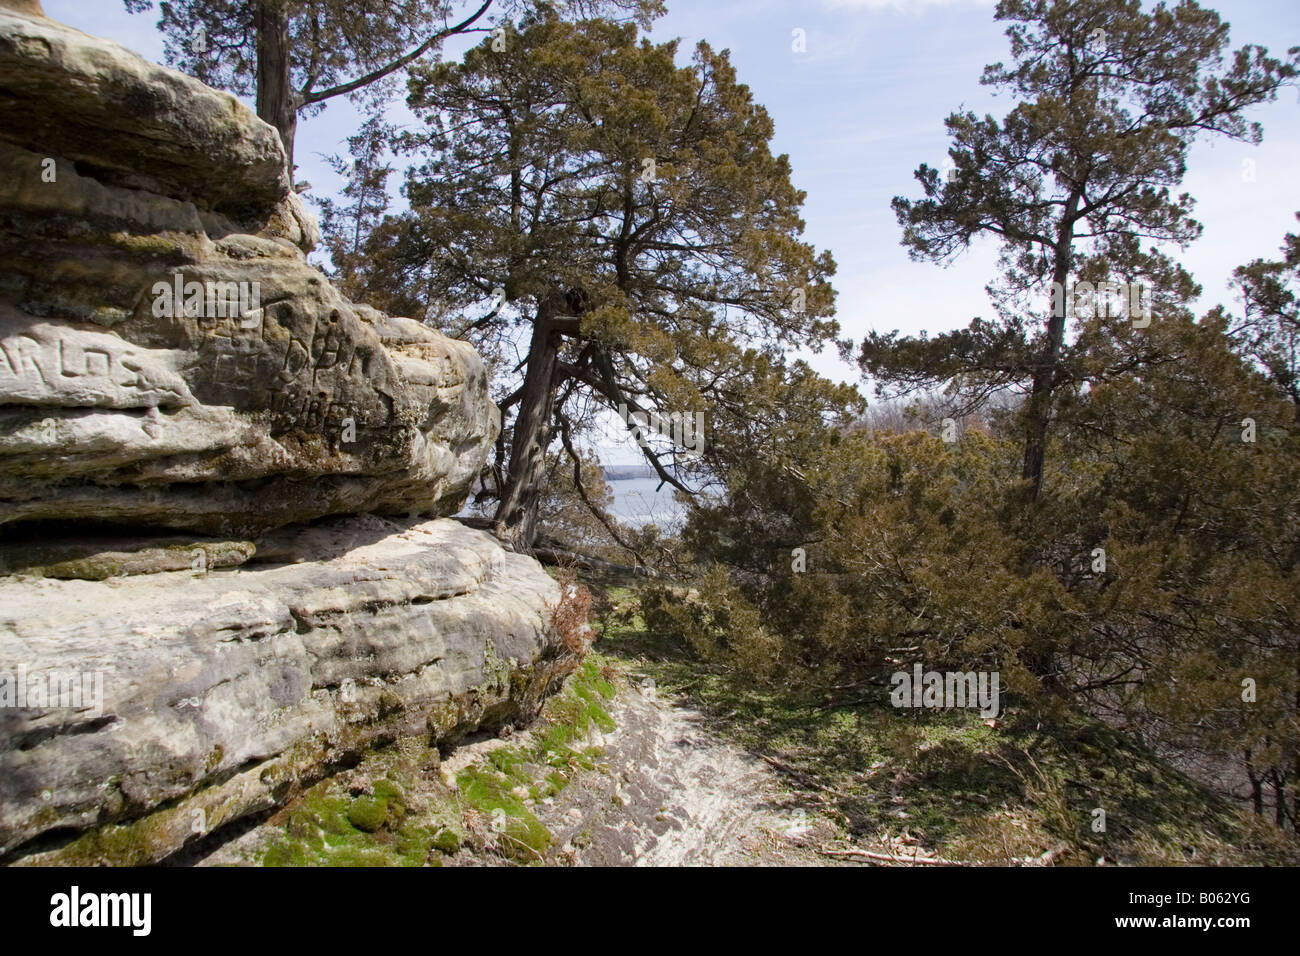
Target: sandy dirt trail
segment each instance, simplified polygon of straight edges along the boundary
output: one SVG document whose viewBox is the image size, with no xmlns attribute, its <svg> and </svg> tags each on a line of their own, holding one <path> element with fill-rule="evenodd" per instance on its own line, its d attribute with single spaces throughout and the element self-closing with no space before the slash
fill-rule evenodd
<svg viewBox="0 0 1300 956">
<path fill-rule="evenodd" d="M 630 689 L 621 693 L 609 706 L 618 729 L 592 742 L 605 746 L 604 773 L 587 773 L 536 814 L 555 836 L 568 860 L 576 865 L 703 866 L 725 865 L 825 865 L 831 862 L 815 849 L 835 834 L 833 826 L 786 788 L 767 764 L 707 730 L 701 714 L 647 690 Z"/>
</svg>

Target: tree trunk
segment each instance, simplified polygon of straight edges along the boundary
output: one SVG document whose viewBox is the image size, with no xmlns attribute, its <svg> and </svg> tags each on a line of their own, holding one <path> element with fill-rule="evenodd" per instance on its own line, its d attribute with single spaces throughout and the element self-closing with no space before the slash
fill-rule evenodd
<svg viewBox="0 0 1300 956">
<path fill-rule="evenodd" d="M 1022 476 L 1031 482 L 1031 500 L 1036 501 L 1041 491 L 1045 458 L 1045 449 L 1050 418 L 1057 366 L 1064 340 L 1065 316 L 1069 312 L 1070 292 L 1065 286 L 1069 276 L 1073 235 L 1073 222 L 1081 197 L 1072 192 L 1063 215 L 1054 261 L 1053 283 L 1062 290 L 1060 316 L 1054 307 L 1049 310 L 1046 341 L 1033 373 L 1031 393 L 1027 411 L 1028 416 Z"/>
<path fill-rule="evenodd" d="M 1040 368 L 1033 374 L 1031 394 L 1027 409 L 1028 421 L 1022 472 L 1022 477 L 1030 481 L 1030 499 L 1035 502 L 1040 495 L 1045 458 L 1045 448 L 1051 404 L 1051 370 Z"/>
<path fill-rule="evenodd" d="M 1262 815 L 1264 810 L 1263 793 L 1263 782 L 1256 773 L 1252 758 L 1252 752 L 1250 748 L 1246 748 L 1244 752 L 1244 758 L 1246 773 L 1251 789 L 1251 797 L 1253 812 L 1258 815 Z"/>
<path fill-rule="evenodd" d="M 1060 314 L 1053 304 L 1049 311 L 1046 340 L 1033 372 L 1031 394 L 1026 411 L 1027 417 L 1022 477 L 1030 482 L 1029 502 L 1037 502 L 1042 487 L 1046 442 L 1052 410 L 1058 363 L 1064 340 L 1065 323 L 1071 299 L 1066 285 L 1069 275 L 1073 235 L 1073 217 L 1077 211 L 1080 195 L 1072 193 L 1062 218 L 1053 265 L 1053 282 L 1062 290 Z M 1040 680 L 1046 690 L 1054 690 L 1058 685 L 1053 648 L 1044 647 L 1035 652 L 1027 653 L 1024 660 L 1026 668 Z"/>
<path fill-rule="evenodd" d="M 552 326 L 553 304 L 542 303 L 535 321 L 523 388 L 511 437 L 511 447 L 505 486 L 494 520 L 493 530 L 496 537 L 521 551 L 530 550 L 537 535 L 537 513 L 545 465 L 545 455 L 552 439 L 555 389 L 554 380 L 561 340 L 560 333 Z"/>
<path fill-rule="evenodd" d="M 1281 791 L 1279 795 L 1280 805 L 1285 808 L 1284 820 L 1289 819 L 1293 830 L 1300 833 L 1300 776 L 1300 754 L 1290 736 L 1284 736 L 1279 759 Z M 1300 685 L 1298 687 L 1285 714 L 1285 724 L 1294 726 L 1297 711 L 1300 707 Z M 1300 670 L 1300 655 L 1297 655 L 1297 670 Z"/>
<path fill-rule="evenodd" d="M 255 26 L 257 38 L 257 116 L 278 129 L 286 151 L 289 171 L 291 176 L 294 168 L 293 158 L 297 119 L 297 98 L 291 82 L 289 19 L 285 0 L 259 0 L 255 13 Z"/>
<path fill-rule="evenodd" d="M 1277 767 L 1273 767 L 1270 772 L 1275 803 L 1274 810 L 1275 823 L 1280 828 L 1285 827 L 1287 814 L 1286 809 L 1286 797 L 1284 779 L 1282 774 Z"/>
</svg>

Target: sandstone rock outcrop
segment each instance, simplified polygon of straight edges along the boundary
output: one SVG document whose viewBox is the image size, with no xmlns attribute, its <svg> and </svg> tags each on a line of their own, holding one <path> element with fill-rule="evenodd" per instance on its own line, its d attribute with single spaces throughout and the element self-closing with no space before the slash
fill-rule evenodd
<svg viewBox="0 0 1300 956">
<path fill-rule="evenodd" d="M 445 742 L 475 727 L 531 718 L 551 685 L 572 666 L 548 637 L 546 606 L 558 601 L 558 587 L 532 558 L 503 551 L 491 537 L 450 520 L 416 521 L 359 516 L 273 533 L 253 560 L 231 571 L 155 573 L 100 581 L 0 578 L 0 685 L 0 739 L 0 857 L 38 863 L 153 863 L 235 819 L 274 806 L 300 787 L 372 747 L 408 734 Z"/>
<path fill-rule="evenodd" d="M 0 526 L 51 520 L 146 525 L 213 534 L 254 534 L 294 521 L 362 511 L 448 515 L 458 510 L 500 427 L 482 363 L 473 349 L 414 322 L 354 308 L 305 259 L 318 234 L 313 218 L 290 189 L 279 135 L 228 94 L 49 20 L 0 10 Z"/>
<path fill-rule="evenodd" d="M 278 135 L 234 98 L 45 18 L 36 3 L 0 0 L 0 863 L 144 863 L 159 861 L 243 818 L 271 808 L 363 752 L 411 735 L 438 745 L 474 729 L 527 720 L 575 662 L 550 624 L 560 589 L 532 558 L 505 552 L 491 537 L 452 521 L 500 428 L 482 360 L 470 347 L 413 322 L 349 303 L 305 257 L 318 238 L 316 222 L 290 187 Z"/>
</svg>

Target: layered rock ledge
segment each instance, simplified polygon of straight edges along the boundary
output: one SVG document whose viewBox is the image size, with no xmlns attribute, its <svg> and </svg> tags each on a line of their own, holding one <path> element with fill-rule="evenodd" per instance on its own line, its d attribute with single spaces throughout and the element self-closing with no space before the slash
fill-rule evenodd
<svg viewBox="0 0 1300 956">
<path fill-rule="evenodd" d="M 227 824 L 285 801 L 302 785 L 358 758 L 365 750 L 411 735 L 442 744 L 473 730 L 532 718 L 546 694 L 574 665 L 549 634 L 547 608 L 559 600 L 559 588 L 532 558 L 503 551 L 491 537 L 450 520 L 397 521 L 362 515 L 272 534 L 254 560 L 230 570 L 162 572 L 97 581 L 0 578 L 0 701 L 22 692 L 24 707 L 0 705 L 0 858 L 12 863 L 154 863 Z"/>
</svg>

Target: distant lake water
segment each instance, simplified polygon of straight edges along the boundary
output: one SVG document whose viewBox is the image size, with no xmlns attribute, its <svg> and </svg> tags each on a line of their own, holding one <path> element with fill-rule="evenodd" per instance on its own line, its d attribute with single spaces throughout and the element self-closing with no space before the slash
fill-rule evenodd
<svg viewBox="0 0 1300 956">
<path fill-rule="evenodd" d="M 615 499 L 609 511 L 623 523 L 637 527 L 653 523 L 665 530 L 677 528 L 684 519 L 684 509 L 673 499 L 673 486 L 665 484 L 658 492 L 659 478 L 634 478 L 607 481 Z"/>
</svg>

